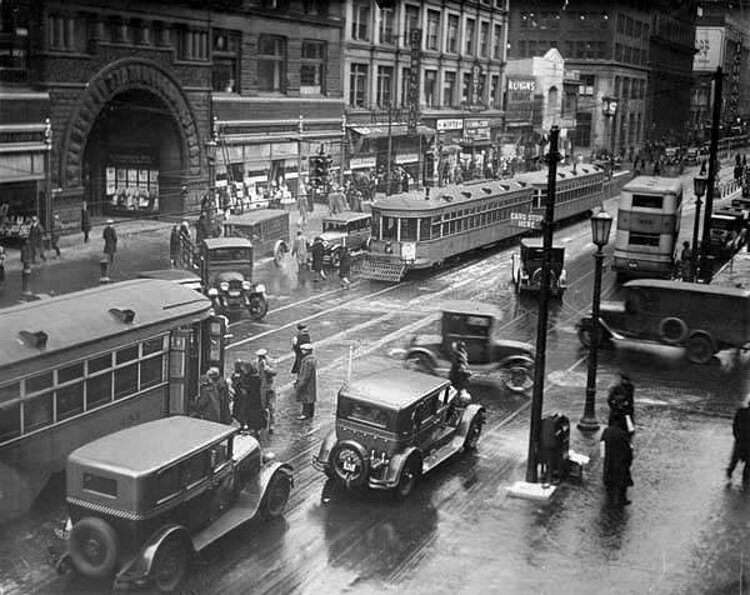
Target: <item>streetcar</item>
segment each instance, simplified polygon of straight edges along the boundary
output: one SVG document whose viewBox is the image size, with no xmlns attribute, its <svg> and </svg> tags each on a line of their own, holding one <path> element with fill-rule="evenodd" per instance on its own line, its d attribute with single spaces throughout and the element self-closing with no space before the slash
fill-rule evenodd
<svg viewBox="0 0 750 595">
<path fill-rule="evenodd" d="M 223 370 L 225 319 L 214 315 L 210 300 L 192 289 L 167 280 L 137 279 L 75 292 L 4 309 L 0 313 L 0 443 L 0 520 L 25 513 L 52 476 L 64 468 L 67 455 L 82 445 L 120 429 L 174 414 L 188 414 L 198 390 L 199 375 L 213 365 Z"/>
<path fill-rule="evenodd" d="M 604 169 L 592 164 L 582 164 L 575 167 L 562 166 L 558 167 L 556 180 L 554 222 L 558 222 L 577 217 L 590 214 L 593 209 L 601 205 L 604 197 L 604 183 L 607 177 Z M 528 184 L 533 188 L 532 214 L 538 217 L 545 217 L 548 180 L 547 169 L 521 174 L 514 179 Z"/>
<path fill-rule="evenodd" d="M 400 281 L 407 271 L 441 266 L 446 260 L 473 249 L 490 245 L 521 233 L 514 219 L 529 216 L 532 194 L 531 186 L 515 179 L 505 180 L 485 180 L 459 185 L 451 185 L 422 193 L 417 190 L 376 200 L 371 207 L 372 229 L 369 252 L 365 256 L 361 273 L 366 278 L 385 281 Z"/>
<path fill-rule="evenodd" d="M 682 183 L 679 179 L 654 176 L 639 176 L 624 186 L 619 197 L 617 228 L 615 238 L 614 261 L 613 268 L 620 277 L 651 277 L 670 278 L 674 270 L 674 261 L 682 214 L 683 190 Z"/>
</svg>

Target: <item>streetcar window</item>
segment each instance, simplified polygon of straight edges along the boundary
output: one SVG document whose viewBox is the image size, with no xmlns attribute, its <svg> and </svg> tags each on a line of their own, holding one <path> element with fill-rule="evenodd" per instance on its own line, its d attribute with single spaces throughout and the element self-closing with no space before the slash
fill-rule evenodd
<svg viewBox="0 0 750 595">
<path fill-rule="evenodd" d="M 629 237 L 629 245 L 649 246 L 653 246 L 658 247 L 660 243 L 660 234 L 644 233 L 637 233 L 631 231 Z"/>
<path fill-rule="evenodd" d="M 456 231 L 456 220 L 451 220 L 448 225 L 448 234 L 454 234 Z"/>
<path fill-rule="evenodd" d="M 29 399 L 23 401 L 24 427 L 25 433 L 51 425 L 53 422 L 53 405 L 52 392 Z"/>
<path fill-rule="evenodd" d="M 440 223 L 433 223 L 432 230 L 432 239 L 437 239 L 441 237 L 442 235 L 442 227 Z"/>
<path fill-rule="evenodd" d="M 401 241 L 415 241 L 417 238 L 417 230 L 418 220 L 412 218 L 408 219 L 404 218 L 405 219 L 401 219 L 401 228 L 400 237 Z"/>
<path fill-rule="evenodd" d="M 107 369 L 112 367 L 112 357 L 111 353 L 106 355 L 88 360 L 88 373 L 91 374 L 102 370 Z"/>
<path fill-rule="evenodd" d="M 53 383 L 53 375 L 51 371 L 25 379 L 25 393 L 28 394 L 38 392 L 45 389 L 51 388 Z"/>
<path fill-rule="evenodd" d="M 163 356 L 159 356 L 145 360 L 140 363 L 140 386 L 142 390 L 155 385 L 163 381 Z"/>
<path fill-rule="evenodd" d="M 63 387 L 57 389 L 55 394 L 56 398 L 56 421 L 60 421 L 84 412 L 84 386 L 82 381 L 74 384 Z"/>
<path fill-rule="evenodd" d="M 134 345 L 117 351 L 116 354 L 116 363 L 119 364 L 131 361 L 138 358 L 138 345 Z"/>
<path fill-rule="evenodd" d="M 656 209 L 662 210 L 663 206 L 663 197 L 661 196 L 632 194 L 632 207 Z"/>
<path fill-rule="evenodd" d="M 393 217 L 385 216 L 383 218 L 383 239 L 389 240 L 396 240 L 397 226 L 397 219 Z"/>
<path fill-rule="evenodd" d="M 420 219 L 420 232 L 419 236 L 421 241 L 430 240 L 431 238 L 431 233 L 432 229 L 431 222 L 431 218 L 430 217 Z"/>
<path fill-rule="evenodd" d="M 380 215 L 379 211 L 372 211 L 371 214 L 372 217 L 371 222 L 371 234 L 373 238 L 378 239 L 380 238 Z"/>
<path fill-rule="evenodd" d="M 83 369 L 83 361 L 75 364 L 61 368 L 57 372 L 58 376 L 57 380 L 58 384 L 68 382 L 83 377 L 84 372 Z"/>
<path fill-rule="evenodd" d="M 134 363 L 119 369 L 115 370 L 115 379 L 114 398 L 119 399 L 138 392 L 138 364 Z"/>
<path fill-rule="evenodd" d="M 17 437 L 21 435 L 20 406 L 20 401 L 6 403 L 0 403 L 0 443 Z"/>
<path fill-rule="evenodd" d="M 100 375 L 88 378 L 86 382 L 87 408 L 89 410 L 103 405 L 111 401 L 112 397 L 112 373 L 108 372 Z"/>
<path fill-rule="evenodd" d="M 142 352 L 144 357 L 145 356 L 152 354 L 163 351 L 165 348 L 164 344 L 164 340 L 166 336 L 148 340 L 143 342 L 142 346 L 143 346 Z"/>
</svg>

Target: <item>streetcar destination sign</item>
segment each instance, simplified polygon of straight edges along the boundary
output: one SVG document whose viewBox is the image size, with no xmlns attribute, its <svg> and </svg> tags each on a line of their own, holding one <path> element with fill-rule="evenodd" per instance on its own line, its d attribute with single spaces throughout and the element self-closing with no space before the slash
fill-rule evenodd
<svg viewBox="0 0 750 595">
<path fill-rule="evenodd" d="M 515 226 L 519 227 L 535 229 L 541 227 L 541 223 L 543 220 L 543 216 L 530 213 L 518 212 L 512 212 L 510 217 L 511 221 Z"/>
</svg>

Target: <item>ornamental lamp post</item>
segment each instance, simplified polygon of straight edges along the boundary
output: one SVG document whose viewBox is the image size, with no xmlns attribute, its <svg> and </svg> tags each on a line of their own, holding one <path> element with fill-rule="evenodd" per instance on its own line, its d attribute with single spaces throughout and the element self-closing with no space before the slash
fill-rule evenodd
<svg viewBox="0 0 750 595">
<path fill-rule="evenodd" d="M 602 267 L 604 256 L 602 251 L 604 246 L 608 244 L 613 217 L 602 208 L 596 214 L 591 217 L 592 242 L 598 247 L 594 255 L 595 261 L 595 271 L 592 310 L 592 324 L 590 334 L 590 340 L 584 413 L 578 424 L 578 429 L 582 431 L 596 431 L 599 427 L 596 417 L 595 407 L 598 346 L 601 336 L 599 321 Z"/>
<path fill-rule="evenodd" d="M 698 237 L 700 225 L 700 218 L 702 202 L 702 196 L 706 193 L 708 182 L 707 176 L 699 175 L 693 178 L 694 189 L 694 193 L 696 197 L 696 206 L 693 230 L 691 260 L 692 276 L 691 280 L 698 278 L 697 272 L 698 258 Z"/>
<path fill-rule="evenodd" d="M 610 96 L 604 96 L 602 99 L 602 112 L 606 119 L 610 120 L 610 134 L 611 138 L 610 141 L 611 145 L 610 166 L 610 179 L 613 175 L 614 169 L 615 133 L 615 117 L 617 113 L 618 105 L 618 99 Z"/>
</svg>

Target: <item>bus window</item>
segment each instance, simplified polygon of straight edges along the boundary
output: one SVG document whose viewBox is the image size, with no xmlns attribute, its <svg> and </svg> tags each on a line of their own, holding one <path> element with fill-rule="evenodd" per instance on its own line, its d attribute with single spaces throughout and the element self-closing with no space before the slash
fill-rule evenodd
<svg viewBox="0 0 750 595">
<path fill-rule="evenodd" d="M 660 244 L 660 234 L 656 233 L 639 233 L 631 231 L 629 235 L 629 245 L 650 246 L 658 247 Z"/>
<path fill-rule="evenodd" d="M 635 208 L 648 208 L 661 210 L 663 207 L 663 197 L 661 196 L 644 195 L 632 194 L 632 206 Z"/>
<path fill-rule="evenodd" d="M 400 241 L 416 241 L 417 237 L 417 230 L 418 220 L 413 218 L 401 218 L 401 224 Z"/>
<path fill-rule="evenodd" d="M 396 240 L 397 226 L 397 219 L 393 217 L 385 216 L 384 215 L 382 223 L 382 231 L 384 240 Z"/>
<path fill-rule="evenodd" d="M 432 229 L 431 222 L 431 218 L 428 217 L 420 219 L 420 232 L 419 236 L 421 241 L 430 240 L 431 238 L 431 233 Z"/>
</svg>

